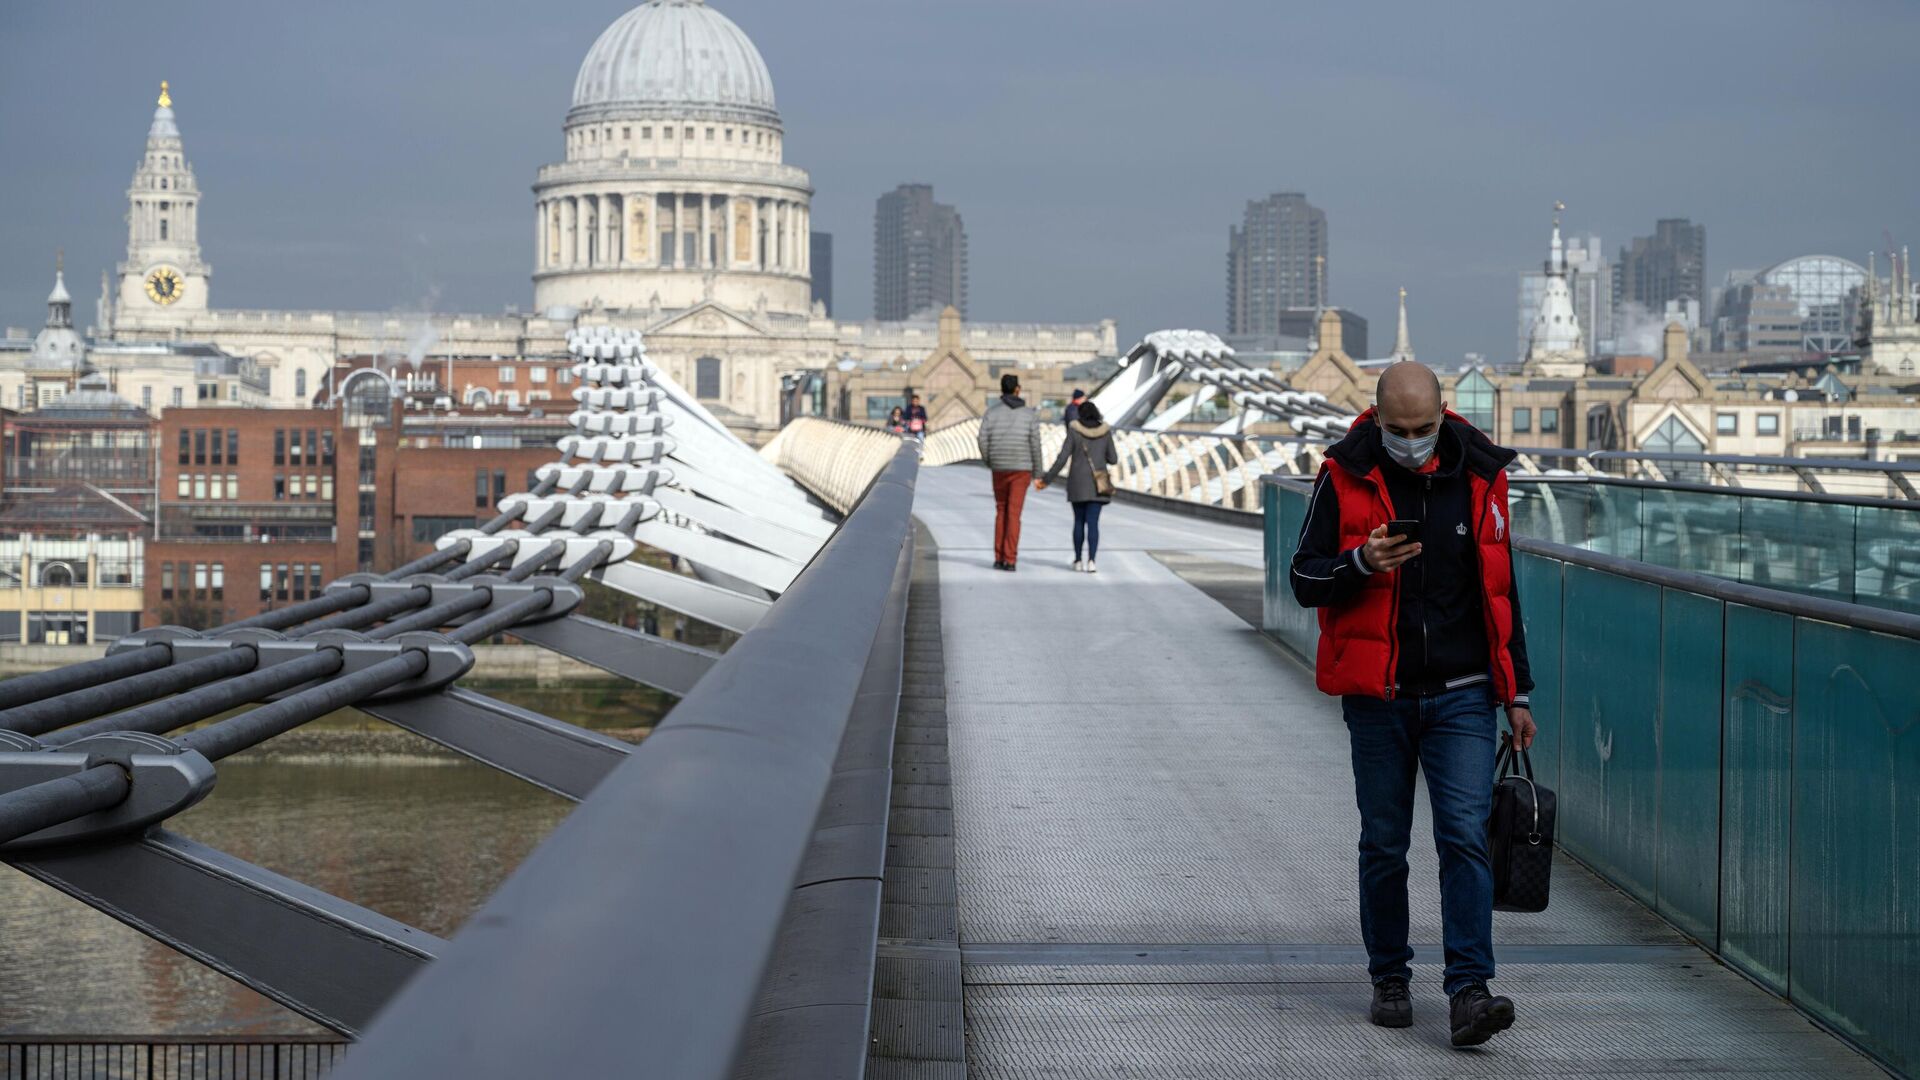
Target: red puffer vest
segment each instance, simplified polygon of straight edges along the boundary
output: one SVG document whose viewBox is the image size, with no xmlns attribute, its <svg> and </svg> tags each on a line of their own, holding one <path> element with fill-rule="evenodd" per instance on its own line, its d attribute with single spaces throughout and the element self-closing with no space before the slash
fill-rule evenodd
<svg viewBox="0 0 1920 1080">
<path fill-rule="evenodd" d="M 1470 450 L 1467 467 L 1476 534 L 1483 617 L 1486 629 L 1495 695 L 1502 704 L 1512 703 L 1516 693 L 1514 664 L 1509 645 L 1513 629 L 1512 570 L 1509 528 L 1508 486 L 1504 466 L 1514 455 L 1494 445 L 1449 409 L 1444 420 L 1454 422 Z M 1386 571 L 1368 576 L 1359 594 L 1346 603 L 1317 609 L 1321 632 L 1316 659 L 1316 686 L 1329 695 L 1358 695 L 1390 699 L 1396 696 L 1398 571 Z M 1362 546 L 1373 529 L 1395 518 L 1385 480 L 1376 464 L 1363 474 L 1341 463 L 1333 453 L 1321 468 L 1335 488 L 1340 515 L 1341 550 Z M 1375 421 L 1375 410 L 1370 409 L 1357 419 L 1352 430 Z"/>
</svg>

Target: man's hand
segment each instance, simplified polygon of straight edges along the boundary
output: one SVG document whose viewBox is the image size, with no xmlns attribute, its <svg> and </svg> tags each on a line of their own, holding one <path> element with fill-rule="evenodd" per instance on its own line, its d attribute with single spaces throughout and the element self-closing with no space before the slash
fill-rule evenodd
<svg viewBox="0 0 1920 1080">
<path fill-rule="evenodd" d="M 1421 553 L 1422 545 L 1403 536 L 1388 537 L 1384 523 L 1372 531 L 1363 546 L 1362 556 L 1370 570 L 1380 572 L 1393 570 Z"/>
<path fill-rule="evenodd" d="M 1534 739 L 1537 729 L 1529 708 L 1524 706 L 1510 706 L 1507 710 L 1508 721 L 1511 729 L 1508 739 L 1520 750 L 1529 749 Z"/>
<path fill-rule="evenodd" d="M 1037 490 L 1043 490 L 1048 486 L 1046 481 L 1042 478 L 1036 477 L 1033 483 L 1033 487 Z"/>
</svg>

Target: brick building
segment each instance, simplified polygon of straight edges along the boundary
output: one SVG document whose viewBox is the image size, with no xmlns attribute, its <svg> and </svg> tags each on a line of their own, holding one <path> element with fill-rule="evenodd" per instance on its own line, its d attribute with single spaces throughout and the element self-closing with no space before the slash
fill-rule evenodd
<svg viewBox="0 0 1920 1080">
<path fill-rule="evenodd" d="M 146 621 L 206 627 L 316 596 L 324 582 L 355 571 L 383 572 L 428 552 L 441 535 L 491 518 L 501 497 L 528 488 L 535 468 L 554 459 L 554 441 L 567 430 L 564 416 L 538 417 L 516 410 L 469 409 L 457 414 L 431 408 L 430 393 L 410 393 L 379 371 L 364 368 L 346 375 L 332 406 L 307 409 L 169 409 L 159 424 L 158 514 L 147 550 Z"/>
<path fill-rule="evenodd" d="M 360 431 L 347 428 L 339 408 L 291 409 L 206 408 L 165 411 L 158 425 L 158 513 L 147 549 L 146 620 L 202 628 L 311 596 L 320 584 L 354 568 L 359 529 L 354 498 Z"/>
</svg>

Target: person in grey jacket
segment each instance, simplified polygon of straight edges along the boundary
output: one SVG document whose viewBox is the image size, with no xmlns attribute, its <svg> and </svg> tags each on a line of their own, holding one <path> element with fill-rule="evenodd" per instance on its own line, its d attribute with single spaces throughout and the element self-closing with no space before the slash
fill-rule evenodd
<svg viewBox="0 0 1920 1080">
<path fill-rule="evenodd" d="M 1076 418 L 1068 424 L 1068 434 L 1059 454 L 1044 478 L 1035 487 L 1043 489 L 1053 482 L 1064 465 L 1068 468 L 1067 496 L 1073 511 L 1074 571 L 1096 572 L 1095 560 L 1099 543 L 1099 522 L 1102 508 L 1111 501 L 1111 494 L 1100 494 L 1095 481 L 1095 472 L 1117 464 L 1119 459 L 1113 441 L 1111 428 L 1104 423 L 1101 413 L 1090 399 L 1079 404 Z"/>
<path fill-rule="evenodd" d="M 1037 415 L 1018 394 L 1021 388 L 1017 375 L 1009 373 L 1001 377 L 1002 397 L 989 408 L 979 427 L 978 444 L 980 455 L 991 471 L 996 508 L 995 537 L 995 570 L 1015 571 L 1021 518 L 1026 492 L 1041 467 L 1044 454 Z"/>
</svg>

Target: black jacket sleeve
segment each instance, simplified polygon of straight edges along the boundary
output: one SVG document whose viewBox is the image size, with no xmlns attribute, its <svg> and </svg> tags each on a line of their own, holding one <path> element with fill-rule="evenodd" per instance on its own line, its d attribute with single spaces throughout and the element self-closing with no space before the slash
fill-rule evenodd
<svg viewBox="0 0 1920 1080">
<path fill-rule="evenodd" d="M 1508 555 L 1510 568 L 1509 598 L 1512 626 L 1508 643 L 1508 650 L 1512 661 L 1515 681 L 1515 700 L 1513 704 L 1530 708 L 1530 692 L 1534 687 L 1527 653 L 1521 603 L 1518 593 L 1518 565 L 1514 558 L 1511 546 L 1511 534 L 1509 533 Z"/>
<path fill-rule="evenodd" d="M 1336 489 L 1327 476 L 1328 464 L 1316 480 L 1289 573 L 1291 587 L 1298 603 L 1308 608 L 1338 605 L 1351 597 L 1370 573 L 1361 559 L 1357 548 L 1341 549 Z"/>
</svg>

